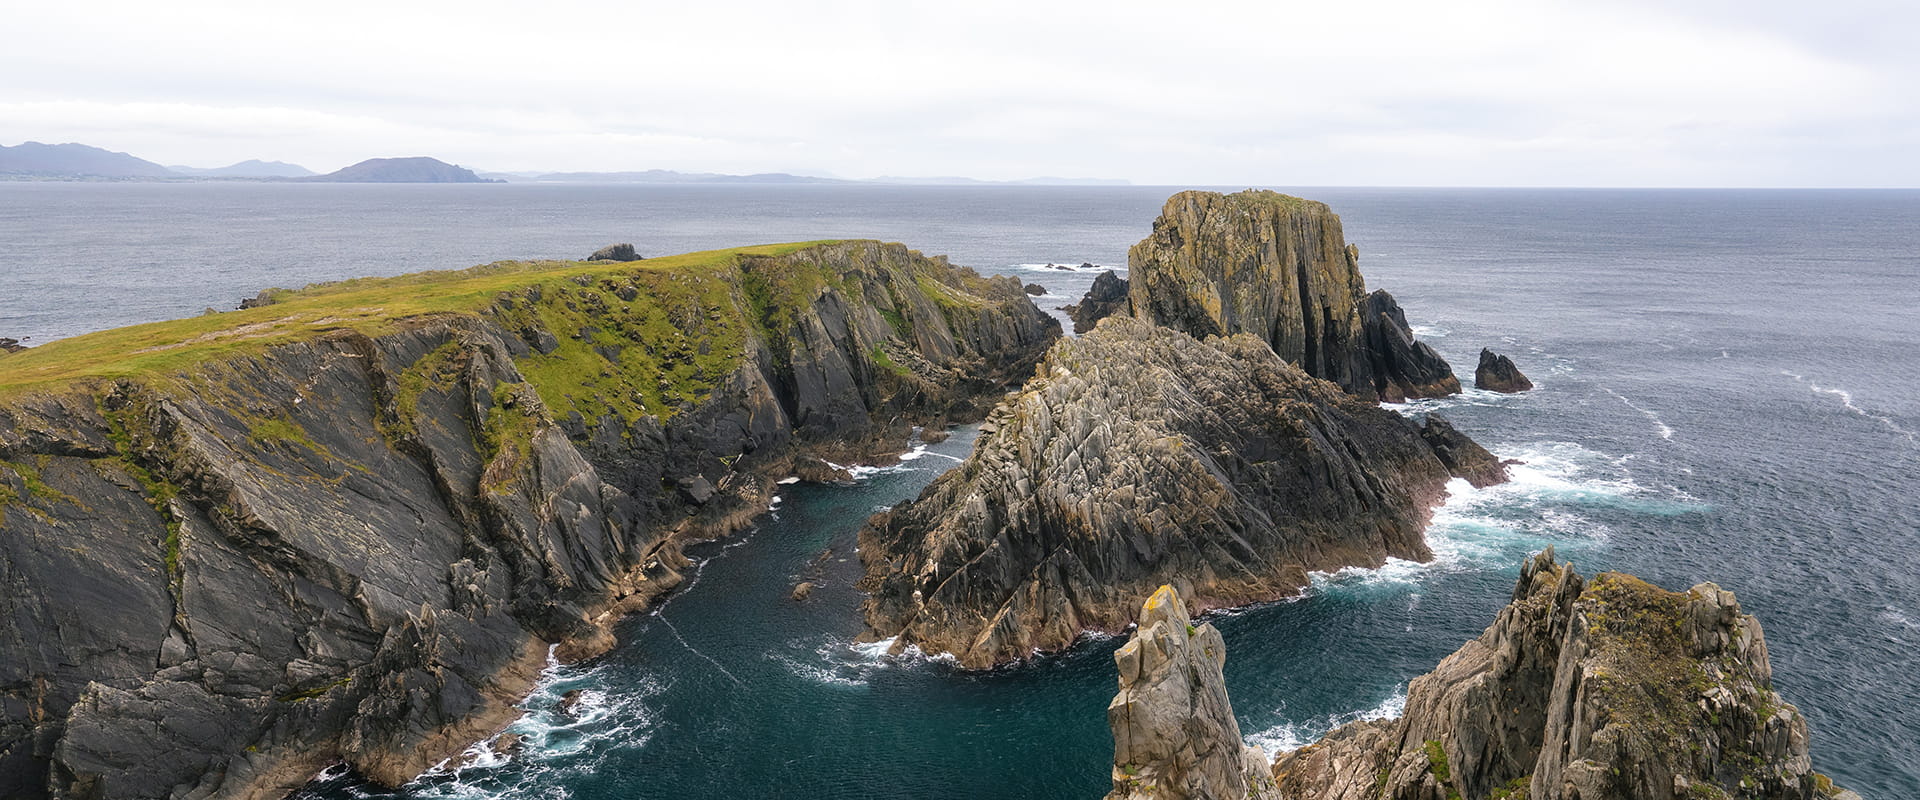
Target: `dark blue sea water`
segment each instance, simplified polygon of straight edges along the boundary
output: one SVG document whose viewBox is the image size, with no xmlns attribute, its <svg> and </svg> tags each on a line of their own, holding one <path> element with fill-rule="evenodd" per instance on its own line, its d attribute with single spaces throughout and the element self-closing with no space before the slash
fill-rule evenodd
<svg viewBox="0 0 1920 800">
<path fill-rule="evenodd" d="M 1300 745 L 1345 719 L 1396 712 L 1407 682 L 1482 629 L 1505 599 L 1523 554 L 1551 543 L 1585 570 L 1622 569 L 1676 589 L 1709 579 L 1733 590 L 1766 625 L 1778 687 L 1811 718 L 1816 766 L 1871 798 L 1920 797 L 1920 495 L 1920 192 L 1293 189 L 1340 211 L 1371 287 L 1393 290 L 1425 338 L 1467 376 L 1482 345 L 1510 353 L 1540 388 L 1519 397 L 1478 393 L 1405 407 L 1409 414 L 1438 409 L 1501 455 L 1527 461 L 1509 486 L 1457 492 L 1428 532 L 1438 559 L 1318 577 L 1306 598 L 1222 615 L 1231 694 L 1248 738 L 1270 749 Z M 555 667 L 515 727 L 532 745 L 512 761 L 469 755 L 391 796 L 591 798 L 755 797 L 1094 798 L 1106 789 L 1112 639 L 1027 666 L 974 675 L 922 658 L 891 659 L 850 643 L 859 628 L 852 535 L 868 512 L 911 496 L 971 444 L 966 431 L 896 468 L 869 473 L 853 488 L 793 486 L 753 534 L 696 549 L 698 578 L 659 609 L 622 624 L 622 648 L 594 662 Z M 0 184 L 0 335 L 46 337 L 230 306 L 259 287 L 531 257 L 576 257 L 615 240 L 657 253 L 796 239 L 865 236 L 897 240 L 989 272 L 1013 272 L 1052 289 L 1046 307 L 1076 298 L 1093 276 L 1020 265 L 1122 263 L 1171 188 L 1082 188 L 115 185 Z M 337 776 L 312 789 L 309 798 L 388 796 Z M 559 694 L 586 689 L 588 714 L 570 721 L 550 710 Z M 824 586 L 804 605 L 785 598 L 802 578 Z"/>
</svg>

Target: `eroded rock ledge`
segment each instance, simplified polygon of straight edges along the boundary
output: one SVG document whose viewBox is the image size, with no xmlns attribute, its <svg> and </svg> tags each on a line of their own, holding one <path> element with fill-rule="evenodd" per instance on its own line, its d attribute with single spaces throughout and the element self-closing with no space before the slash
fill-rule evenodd
<svg viewBox="0 0 1920 800">
<path fill-rule="evenodd" d="M 208 319 L 142 327 L 143 340 L 177 341 L 127 353 L 126 377 L 0 387 L 0 796 L 11 798 L 278 798 L 330 761 L 345 760 L 376 781 L 398 784 L 505 724 L 554 643 L 567 658 L 611 647 L 608 623 L 677 584 L 681 542 L 731 532 L 764 510 L 774 482 L 814 455 L 850 461 L 898 449 L 911 426 L 980 416 L 1060 333 L 1011 278 L 988 279 L 889 243 L 843 242 L 609 264 L 498 265 L 464 273 L 369 280 L 276 295 L 273 305 L 235 313 L 230 327 L 200 334 Z M 6 375 L 25 381 L 108 351 L 127 334 L 109 331 L 7 356 Z M 436 304 L 474 297 L 470 309 L 391 317 L 380 309 L 455 288 Z M 137 366 L 165 356 L 173 366 L 141 373 Z"/>
<path fill-rule="evenodd" d="M 1423 530 L 1451 474 L 1413 422 L 1284 362 L 1262 340 L 1246 335 L 1202 340 L 1131 317 L 1110 317 L 1083 338 L 1061 340 L 1048 354 L 1029 383 L 992 413 L 970 459 L 929 486 L 918 499 L 873 518 L 860 535 L 869 636 L 954 654 L 965 667 L 984 667 L 1068 646 L 1085 630 L 1119 631 L 1133 620 L 1136 598 L 1162 584 L 1176 584 L 1201 609 L 1288 597 L 1306 584 L 1308 571 L 1379 565 L 1387 558 L 1427 559 Z"/>
</svg>

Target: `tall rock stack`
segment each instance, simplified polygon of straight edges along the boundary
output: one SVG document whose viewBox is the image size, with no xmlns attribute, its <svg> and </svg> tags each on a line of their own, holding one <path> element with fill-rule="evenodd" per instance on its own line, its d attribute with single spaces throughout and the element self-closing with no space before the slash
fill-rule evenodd
<svg viewBox="0 0 1920 800">
<path fill-rule="evenodd" d="M 1139 627 L 1130 641 L 1114 655 L 1119 671 L 1119 691 L 1107 709 L 1115 743 L 1110 800 L 1278 800 L 1264 752 L 1245 744 L 1233 714 L 1224 679 L 1225 644 L 1219 632 L 1210 624 L 1194 625 L 1177 590 L 1164 584 L 1148 598 L 1140 612 Z"/>
</svg>

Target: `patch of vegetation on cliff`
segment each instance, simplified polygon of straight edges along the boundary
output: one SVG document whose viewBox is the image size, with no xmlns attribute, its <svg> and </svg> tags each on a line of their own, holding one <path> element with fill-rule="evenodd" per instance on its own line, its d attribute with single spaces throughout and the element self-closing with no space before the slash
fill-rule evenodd
<svg viewBox="0 0 1920 800">
<path fill-rule="evenodd" d="M 164 521 L 165 533 L 162 542 L 162 560 L 168 579 L 169 590 L 175 601 L 176 615 L 183 604 L 183 581 L 182 562 L 184 546 L 182 521 L 173 512 L 173 502 L 180 493 L 178 487 L 139 464 L 135 439 L 138 417 L 125 408 L 113 407 L 103 398 L 99 403 L 99 411 L 109 426 L 108 437 L 118 455 L 104 460 L 132 478 L 141 486 L 145 500 Z"/>
<path fill-rule="evenodd" d="M 504 492 L 527 467 L 533 436 L 540 422 L 541 413 L 537 402 L 532 402 L 523 394 L 532 390 L 527 383 L 500 383 L 493 388 L 492 403 L 481 429 L 480 453 L 489 460 L 481 479 L 481 487 L 488 492 Z"/>
<path fill-rule="evenodd" d="M 420 419 L 418 408 L 421 398 L 431 389 L 447 390 L 456 383 L 465 364 L 464 347 L 458 339 L 450 339 L 403 370 L 397 378 L 394 400 L 394 419 L 389 421 L 383 417 L 377 421 L 383 436 L 391 443 L 418 434 Z"/>
<path fill-rule="evenodd" d="M 51 458 L 45 455 L 30 456 L 34 462 L 0 460 L 0 508 L 17 504 L 30 513 L 45 519 L 47 515 L 29 502 L 36 501 L 48 505 L 62 503 L 85 509 L 85 505 L 77 499 L 45 483 L 40 476 L 40 471 Z M 19 484 L 17 489 L 13 482 L 17 480 Z M 11 479 L 5 474 L 11 472 Z"/>
<path fill-rule="evenodd" d="M 258 352 L 269 345 L 311 338 L 336 330 L 350 329 L 373 335 L 392 330 L 407 319 L 446 313 L 476 313 L 491 306 L 504 293 L 541 283 L 628 275 L 683 276 L 732 266 L 742 255 L 781 255 L 819 243 L 807 242 L 708 251 L 629 262 L 508 261 L 461 270 L 424 272 L 388 278 L 363 278 L 315 285 L 276 296 L 277 302 L 256 308 L 113 329 L 46 343 L 0 360 L 0 396 L 78 380 L 152 376 L 182 370 L 197 364 Z"/>
</svg>

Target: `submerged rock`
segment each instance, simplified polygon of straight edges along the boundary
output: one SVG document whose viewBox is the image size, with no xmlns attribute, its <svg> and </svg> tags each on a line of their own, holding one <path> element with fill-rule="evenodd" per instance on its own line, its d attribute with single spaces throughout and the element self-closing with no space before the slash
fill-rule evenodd
<svg viewBox="0 0 1920 800">
<path fill-rule="evenodd" d="M 1461 388 L 1448 363 L 1428 345 L 1415 339 L 1402 310 L 1392 296 L 1384 290 L 1376 290 L 1362 301 L 1361 316 L 1374 393 L 1382 402 L 1403 402 L 1409 399 L 1441 397 L 1458 393 Z"/>
<path fill-rule="evenodd" d="M 1529 379 L 1517 369 L 1516 365 L 1506 356 L 1496 354 L 1489 349 L 1482 348 L 1475 374 L 1475 388 L 1504 393 L 1516 393 L 1530 390 L 1534 387 Z"/>
<path fill-rule="evenodd" d="M 1402 718 L 1350 723 L 1306 748 L 1280 755 L 1272 769 L 1284 797 L 1335 800 L 1428 800 L 1445 797 L 1525 797 L 1534 800 L 1641 800 L 1645 798 L 1858 799 L 1811 769 L 1805 718 L 1773 690 L 1765 641 L 1758 620 L 1742 613 L 1733 595 L 1708 582 L 1681 593 L 1662 590 L 1628 575 L 1606 572 L 1587 582 L 1569 565 L 1556 564 L 1551 548 L 1526 562 L 1510 603 L 1486 631 L 1411 684 Z"/>
<path fill-rule="evenodd" d="M 1225 643 L 1212 624 L 1194 625 L 1178 592 L 1168 584 L 1154 592 L 1139 611 L 1139 628 L 1114 657 L 1119 673 L 1119 690 L 1106 711 L 1115 742 L 1110 800 L 1279 800 L 1263 752 L 1244 743 L 1230 704 L 1224 680 Z"/>
<path fill-rule="evenodd" d="M 629 262 L 643 260 L 631 243 L 620 243 L 606 246 L 597 250 L 585 260 L 590 261 L 602 261 Z"/>
<path fill-rule="evenodd" d="M 1059 341 L 1024 388 L 993 413 L 967 462 L 928 485 L 917 500 L 875 516 L 860 534 L 868 636 L 955 654 L 964 667 L 981 668 L 1068 646 L 1086 630 L 1119 631 L 1132 621 L 1137 597 L 1164 583 L 1187 581 L 1189 600 L 1207 608 L 1288 597 L 1307 583 L 1307 571 L 1379 565 L 1389 556 L 1421 561 L 1430 557 L 1421 532 L 1451 475 L 1411 421 L 1282 362 L 1260 339 L 1244 335 L 1203 341 L 1131 317 L 1110 317 L 1089 335 Z"/>
<path fill-rule="evenodd" d="M 1093 330 L 1100 320 L 1117 313 L 1126 312 L 1129 308 L 1129 283 L 1127 279 L 1121 278 L 1111 269 L 1097 276 L 1089 290 L 1078 303 L 1071 307 L 1070 316 L 1076 334 L 1083 334 Z"/>
</svg>

